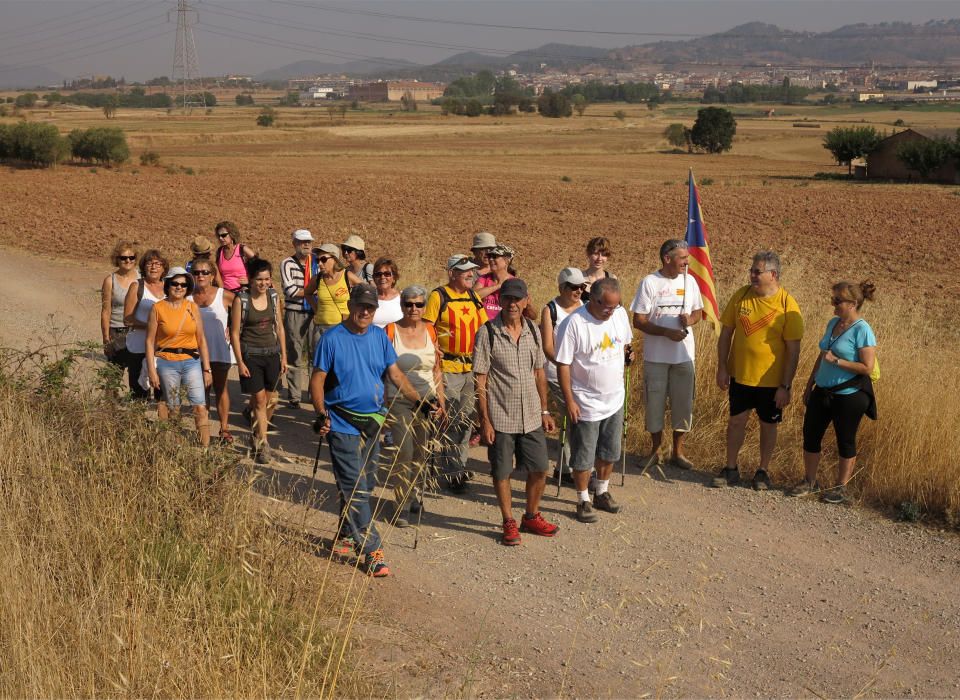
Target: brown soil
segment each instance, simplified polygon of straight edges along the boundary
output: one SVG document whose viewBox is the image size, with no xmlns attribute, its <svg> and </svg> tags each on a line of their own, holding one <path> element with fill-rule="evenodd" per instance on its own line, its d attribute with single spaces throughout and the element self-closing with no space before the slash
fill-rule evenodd
<svg viewBox="0 0 960 700">
<path fill-rule="evenodd" d="M 497 543 L 498 517 L 479 449 L 474 451 L 478 476 L 470 496 L 428 496 L 418 550 L 412 550 L 414 532 L 379 524 L 395 576 L 384 581 L 358 580 L 364 615 L 354 631 L 368 672 L 396 697 L 476 696 L 481 697 L 813 696 L 944 697 L 960 695 L 956 659 L 960 650 L 960 605 L 955 590 L 960 568 L 960 542 L 955 535 L 891 521 L 862 509 L 788 499 L 776 490 L 762 495 L 746 488 L 708 490 L 704 474 L 665 469 L 665 477 L 641 478 L 631 465 L 624 488 L 613 488 L 624 509 L 592 526 L 573 521 L 572 492 L 566 487 L 558 500 L 549 486 L 543 513 L 562 527 L 555 540 L 525 536 L 521 547 L 507 548 Z M 95 293 L 102 271 L 5 249 L 0 257 L 0 342 L 22 346 L 45 336 L 49 313 L 70 338 L 97 338 Z M 299 541 L 305 533 L 321 569 L 327 565 L 316 543 L 328 540 L 335 530 L 333 484 L 325 461 L 304 527 L 304 499 L 316 443 L 308 429 L 309 412 L 279 411 L 278 457 L 258 482 L 258 503 Z M 350 567 L 333 562 L 334 579 L 350 586 Z M 340 611 L 330 609 L 323 618 L 335 623 Z M 34 284 L 41 269 L 46 284 Z"/>
</svg>

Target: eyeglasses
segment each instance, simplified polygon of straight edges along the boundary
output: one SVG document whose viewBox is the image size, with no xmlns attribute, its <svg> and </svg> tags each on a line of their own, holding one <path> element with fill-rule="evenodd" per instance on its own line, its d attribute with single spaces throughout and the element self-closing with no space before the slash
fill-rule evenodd
<svg viewBox="0 0 960 700">
<path fill-rule="evenodd" d="M 213 274 L 212 271 L 208 270 L 194 270 L 193 273 L 194 276 L 209 276 Z"/>
<path fill-rule="evenodd" d="M 852 300 L 840 298 L 838 297 L 832 297 L 831 300 L 831 304 L 834 306 L 838 305 L 845 302 L 851 302 L 852 304 Z"/>
<path fill-rule="evenodd" d="M 187 289 L 189 286 L 187 282 L 178 282 L 174 281 L 168 283 L 170 288 L 178 288 Z"/>
<path fill-rule="evenodd" d="M 404 302 L 403 304 L 404 308 L 411 309 L 416 308 L 421 309 L 425 307 L 425 302 L 421 301 L 419 302 Z"/>
<path fill-rule="evenodd" d="M 146 261 L 145 266 L 149 266 L 158 265 L 163 266 L 164 262 L 158 259 L 151 259 L 151 260 Z"/>
<path fill-rule="evenodd" d="M 375 272 L 373 275 L 374 278 L 388 278 L 393 277 L 392 271 L 381 271 L 379 272 Z"/>
<path fill-rule="evenodd" d="M 137 260 L 135 255 L 126 256 L 122 255 L 117 257 L 119 261 L 127 261 L 129 261 L 128 262 Z"/>
<path fill-rule="evenodd" d="M 758 276 L 764 273 L 765 272 L 770 272 L 767 270 L 763 270 L 755 268 L 751 268 L 749 271 L 750 274 L 754 276 Z"/>
<path fill-rule="evenodd" d="M 320 264 L 324 264 L 328 261 L 335 258 L 332 256 L 322 256 L 317 259 Z"/>
</svg>

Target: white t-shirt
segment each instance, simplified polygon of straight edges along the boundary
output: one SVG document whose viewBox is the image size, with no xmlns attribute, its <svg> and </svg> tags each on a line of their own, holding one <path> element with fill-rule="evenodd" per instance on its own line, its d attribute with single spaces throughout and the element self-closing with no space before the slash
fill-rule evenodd
<svg viewBox="0 0 960 700">
<path fill-rule="evenodd" d="M 645 277 L 641 282 L 631 306 L 631 312 L 647 315 L 649 321 L 658 326 L 675 329 L 681 329 L 679 315 L 684 311 L 688 314 L 703 308 L 702 298 L 696 281 L 692 275 L 686 275 L 686 286 L 682 274 L 670 280 L 658 271 Z M 663 336 L 656 336 L 644 333 L 643 356 L 646 362 L 677 364 L 694 361 L 695 355 L 694 333 L 689 332 L 683 341 L 677 342 Z"/>
<path fill-rule="evenodd" d="M 557 319 L 555 324 L 553 325 L 554 349 L 556 349 L 560 326 L 563 320 L 569 316 L 569 312 L 565 311 L 559 304 L 558 298 L 553 300 L 556 304 Z M 557 371 L 556 366 L 553 361 L 548 361 L 545 365 L 545 370 L 546 378 L 549 383 L 556 384 L 558 383 Z M 582 302 L 577 303 L 582 307 Z"/>
<path fill-rule="evenodd" d="M 603 420 L 621 409 L 624 399 L 624 347 L 632 341 L 632 330 L 626 310 L 620 305 L 608 320 L 602 321 L 594 317 L 585 305 L 569 315 L 559 326 L 556 356 L 558 363 L 570 365 L 571 386 L 574 397 L 581 410 L 581 420 L 591 422 Z"/>
<path fill-rule="evenodd" d="M 373 317 L 373 325 L 383 328 L 387 325 L 401 320 L 403 316 L 401 302 L 401 297 L 399 294 L 395 297 L 388 300 L 378 300 L 378 306 Z"/>
</svg>

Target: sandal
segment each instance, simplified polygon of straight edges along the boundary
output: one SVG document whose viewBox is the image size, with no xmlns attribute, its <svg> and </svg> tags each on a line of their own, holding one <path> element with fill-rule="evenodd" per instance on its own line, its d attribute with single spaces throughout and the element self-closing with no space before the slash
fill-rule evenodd
<svg viewBox="0 0 960 700">
<path fill-rule="evenodd" d="M 234 437 L 228 430 L 224 429 L 220 431 L 219 437 L 220 445 L 232 445 L 234 441 Z"/>
</svg>

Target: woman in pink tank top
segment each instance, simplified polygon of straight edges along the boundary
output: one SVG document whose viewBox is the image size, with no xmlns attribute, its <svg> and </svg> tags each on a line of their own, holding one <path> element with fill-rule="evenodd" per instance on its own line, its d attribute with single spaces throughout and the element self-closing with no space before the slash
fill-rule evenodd
<svg viewBox="0 0 960 700">
<path fill-rule="evenodd" d="M 215 231 L 220 245 L 217 251 L 216 262 L 225 289 L 235 293 L 248 286 L 246 263 L 257 256 L 255 250 L 248 246 L 241 243 L 237 226 L 231 221 L 223 221 L 216 224 Z"/>
</svg>

